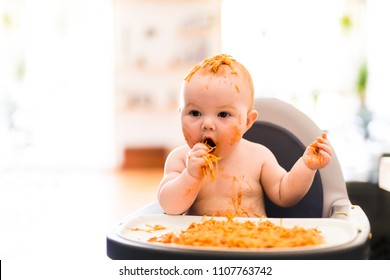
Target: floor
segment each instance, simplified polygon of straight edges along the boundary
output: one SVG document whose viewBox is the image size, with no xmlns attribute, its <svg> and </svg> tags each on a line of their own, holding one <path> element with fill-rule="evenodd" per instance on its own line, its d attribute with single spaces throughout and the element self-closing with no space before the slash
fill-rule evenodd
<svg viewBox="0 0 390 280">
<path fill-rule="evenodd" d="M 142 170 L 132 170 L 117 172 L 102 172 L 83 170 L 0 170 L 0 259 L 21 260 L 54 257 L 60 259 L 106 259 L 106 234 L 119 221 L 135 210 L 155 200 L 157 187 L 163 173 L 163 169 L 146 169 Z"/>
<path fill-rule="evenodd" d="M 109 192 L 111 196 L 108 201 L 112 204 L 108 207 L 111 214 L 108 220 L 112 223 L 116 223 L 133 211 L 140 208 L 153 201 L 156 200 L 157 190 L 158 185 L 163 176 L 163 169 L 157 168 L 149 168 L 145 169 L 133 169 L 115 173 L 115 182 Z"/>
</svg>

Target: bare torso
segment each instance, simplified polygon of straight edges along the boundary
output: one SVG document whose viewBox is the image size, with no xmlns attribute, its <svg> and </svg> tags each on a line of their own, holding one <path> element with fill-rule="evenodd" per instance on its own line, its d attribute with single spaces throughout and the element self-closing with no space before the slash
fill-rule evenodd
<svg viewBox="0 0 390 280">
<path fill-rule="evenodd" d="M 205 179 L 204 184 L 197 197 L 194 203 L 189 210 L 187 214 L 200 215 L 210 215 L 225 216 L 230 213 L 235 216 L 252 217 L 260 217 L 265 216 L 263 192 L 260 182 L 260 176 L 263 163 L 263 159 L 261 155 L 264 154 L 265 147 L 242 139 L 238 149 L 228 157 L 220 160 L 218 166 L 218 177 L 211 183 L 208 175 Z"/>
</svg>

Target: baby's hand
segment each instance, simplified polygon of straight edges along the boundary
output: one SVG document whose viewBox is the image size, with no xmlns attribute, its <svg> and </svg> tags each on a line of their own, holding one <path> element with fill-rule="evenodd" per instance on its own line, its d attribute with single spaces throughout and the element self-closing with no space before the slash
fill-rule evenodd
<svg viewBox="0 0 390 280">
<path fill-rule="evenodd" d="M 204 174 L 202 170 L 202 166 L 203 168 L 206 164 L 206 161 L 204 157 L 208 154 L 209 149 L 205 144 L 201 143 L 196 143 L 193 147 L 188 153 L 187 155 L 187 159 L 186 164 L 188 173 L 193 177 L 199 179 L 203 178 Z"/>
<path fill-rule="evenodd" d="M 314 170 L 319 169 L 324 167 L 330 162 L 332 154 L 332 149 L 328 140 L 327 139 L 326 133 L 322 133 L 322 136 L 317 138 L 317 140 L 308 146 L 303 156 L 303 159 L 305 163 L 309 168 Z"/>
</svg>

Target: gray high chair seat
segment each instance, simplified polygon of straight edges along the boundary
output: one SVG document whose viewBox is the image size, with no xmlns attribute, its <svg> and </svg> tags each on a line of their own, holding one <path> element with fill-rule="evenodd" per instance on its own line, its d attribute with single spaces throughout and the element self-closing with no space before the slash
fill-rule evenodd
<svg viewBox="0 0 390 280">
<path fill-rule="evenodd" d="M 352 205 L 348 197 L 346 185 L 337 156 L 334 152 L 331 162 L 324 168 L 317 171 L 312 186 L 304 198 L 295 206 L 284 208 L 275 205 L 266 198 L 265 204 L 268 218 L 331 219 L 347 221 L 357 228 L 357 237 L 346 244 L 321 250 L 312 251 L 308 250 L 286 252 L 274 250 L 266 251 L 254 251 L 248 250 L 247 252 L 203 250 L 185 250 L 165 247 L 160 248 L 127 240 L 120 237 L 115 229 L 107 235 L 107 255 L 113 259 L 367 259 L 369 255 L 369 248 L 370 224 L 366 215 L 358 205 Z M 290 104 L 274 98 L 257 98 L 254 105 L 259 114 L 258 119 L 243 137 L 249 140 L 265 145 L 273 152 L 281 166 L 288 171 L 302 154 L 307 146 L 323 133 L 318 126 L 307 116 Z M 140 215 L 157 214 L 164 214 L 157 201 L 129 215 L 127 219 L 118 223 L 118 227 L 122 225 L 127 221 Z"/>
</svg>

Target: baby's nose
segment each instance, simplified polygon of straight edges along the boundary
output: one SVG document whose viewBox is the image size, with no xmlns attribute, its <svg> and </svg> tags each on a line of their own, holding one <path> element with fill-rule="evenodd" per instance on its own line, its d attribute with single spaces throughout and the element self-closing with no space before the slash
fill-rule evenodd
<svg viewBox="0 0 390 280">
<path fill-rule="evenodd" d="M 202 130 L 215 130 L 215 125 L 212 119 L 210 118 L 204 118 L 204 119 L 201 126 Z"/>
</svg>

